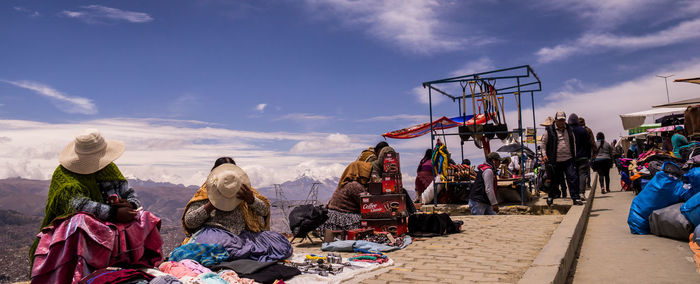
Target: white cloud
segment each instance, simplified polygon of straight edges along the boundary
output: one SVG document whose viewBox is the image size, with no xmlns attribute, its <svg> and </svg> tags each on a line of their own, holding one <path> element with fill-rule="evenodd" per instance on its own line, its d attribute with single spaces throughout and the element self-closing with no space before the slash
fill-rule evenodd
<svg viewBox="0 0 700 284">
<path fill-rule="evenodd" d="M 394 115 L 386 116 L 377 116 L 365 119 L 358 120 L 358 122 L 367 122 L 388 121 L 397 121 L 395 120 L 414 122 L 426 122 L 429 120 L 429 116 L 425 115 L 398 114 Z"/>
<path fill-rule="evenodd" d="M 307 5 L 312 8 L 316 15 L 340 20 L 344 25 L 354 29 L 366 29 L 370 35 L 381 40 L 413 53 L 426 54 L 448 51 L 461 50 L 468 46 L 482 45 L 493 43 L 495 39 L 484 36 L 478 40 L 450 33 L 449 23 L 445 22 L 443 13 L 450 8 L 450 3 L 446 3 L 436 0 L 393 0 L 383 1 L 361 0 L 306 0 Z"/>
<path fill-rule="evenodd" d="M 657 74 L 675 74 L 679 78 L 697 76 L 700 72 L 700 60 L 695 59 L 688 62 L 675 62 L 642 76 L 623 82 L 614 85 L 596 88 L 588 86 L 584 83 L 584 88 L 580 89 L 576 88 L 572 89 L 563 88 L 561 91 L 551 94 L 544 103 L 536 106 L 536 113 L 539 125 L 547 116 L 553 116 L 558 109 L 566 110 L 567 115 L 573 112 L 586 119 L 586 124 L 595 132 L 602 131 L 611 140 L 625 133 L 619 115 L 632 112 L 647 110 L 653 105 L 659 105 L 667 102 L 664 80 L 655 76 Z M 669 89 L 671 101 L 697 97 L 698 91 L 697 85 L 682 83 L 669 83 Z M 528 126 L 532 125 L 532 119 L 530 115 L 523 115 L 524 125 Z M 516 113 L 510 112 L 507 117 L 516 117 Z M 523 109 L 524 113 L 530 113 L 531 109 Z"/>
<path fill-rule="evenodd" d="M 331 117 L 322 115 L 318 115 L 305 113 L 291 113 L 274 120 L 295 120 L 299 121 L 308 120 L 322 120 L 331 119 Z"/>
<path fill-rule="evenodd" d="M 290 149 L 290 153 L 305 153 L 328 152 L 336 152 L 361 151 L 365 144 L 353 143 L 352 139 L 347 135 L 336 133 L 334 133 L 320 139 L 316 138 L 313 138 L 298 142 Z"/>
<path fill-rule="evenodd" d="M 37 11 L 31 10 L 27 8 L 19 6 L 15 6 L 14 9 L 16 11 L 27 14 L 29 17 L 34 18 L 41 16 L 41 14 Z"/>
<path fill-rule="evenodd" d="M 376 139 L 376 135 L 350 135 L 334 133 L 252 132 L 226 129 L 202 122 L 158 119 L 136 119 L 120 118 L 94 120 L 71 123 L 49 123 L 21 120 L 0 120 L 0 144 L 0 178 L 19 176 L 27 178 L 48 179 L 57 165 L 58 152 L 82 129 L 93 128 L 100 130 L 106 139 L 120 140 L 126 143 L 126 151 L 116 162 L 127 177 L 193 185 L 201 184 L 216 158 L 229 155 L 248 172 L 255 186 L 264 186 L 293 179 L 301 172 L 309 172 L 314 177 L 325 179 L 337 178 L 347 164 Z M 324 143 L 322 149 L 312 143 L 303 144 L 292 151 L 280 145 L 297 144 L 311 141 L 320 141 Z"/>
<path fill-rule="evenodd" d="M 451 73 L 452 76 L 461 76 L 468 75 L 476 73 L 490 71 L 495 69 L 494 63 L 492 61 L 489 57 L 481 57 L 474 61 L 468 63 L 456 70 Z"/>
<path fill-rule="evenodd" d="M 589 33 L 585 34 L 573 42 L 561 44 L 551 47 L 546 47 L 539 50 L 536 54 L 540 63 L 545 63 L 564 59 L 574 55 L 596 53 L 612 49 L 629 50 L 658 47 L 676 44 L 700 38 L 700 18 L 682 22 L 677 25 L 667 29 L 648 34 L 635 36 L 631 35 L 616 35 L 608 33 Z"/>
<path fill-rule="evenodd" d="M 118 22 L 141 23 L 145 23 L 153 21 L 153 19 L 148 13 L 129 11 L 98 5 L 89 5 L 87 6 L 81 6 L 79 11 L 74 11 L 64 10 L 59 14 L 67 17 L 79 19 L 87 23 L 99 23 Z"/>
<path fill-rule="evenodd" d="M 258 104 L 255 108 L 257 111 L 262 112 L 263 112 L 267 105 L 266 103 L 260 103 L 262 104 Z"/>
<path fill-rule="evenodd" d="M 31 90 L 41 95 L 51 99 L 60 110 L 69 113 L 76 113 L 92 115 L 93 114 L 97 114 L 97 107 L 92 102 L 92 100 L 81 97 L 72 97 L 62 93 L 59 91 L 43 84 L 31 81 L 18 81 L 0 80 L 1 81 L 23 88 Z"/>
</svg>

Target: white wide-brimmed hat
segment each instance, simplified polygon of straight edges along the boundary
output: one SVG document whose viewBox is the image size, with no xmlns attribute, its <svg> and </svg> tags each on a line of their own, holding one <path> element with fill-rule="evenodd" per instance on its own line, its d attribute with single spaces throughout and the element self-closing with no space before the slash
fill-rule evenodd
<svg viewBox="0 0 700 284">
<path fill-rule="evenodd" d="M 241 168 L 233 164 L 222 164 L 214 169 L 207 178 L 206 182 L 208 197 L 213 206 L 218 209 L 224 211 L 233 211 L 242 201 L 237 195 L 243 185 L 250 187 L 251 186 L 249 177 Z"/>
<path fill-rule="evenodd" d="M 92 129 L 86 129 L 80 134 L 61 151 L 58 160 L 61 165 L 70 171 L 80 174 L 91 174 L 100 170 L 121 156 L 125 148 L 125 144 L 120 141 L 110 140 L 108 141 L 104 139 L 98 130 Z"/>
</svg>

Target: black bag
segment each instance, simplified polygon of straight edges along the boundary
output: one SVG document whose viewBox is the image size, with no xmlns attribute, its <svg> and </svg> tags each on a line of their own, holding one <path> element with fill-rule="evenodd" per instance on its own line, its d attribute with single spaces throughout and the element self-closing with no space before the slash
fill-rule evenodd
<svg viewBox="0 0 700 284">
<path fill-rule="evenodd" d="M 324 223 L 328 218 L 328 209 L 322 205 L 316 206 L 309 204 L 297 206 L 289 213 L 289 223 L 290 229 L 294 237 L 298 237 L 302 238 L 307 236 L 308 233 L 314 230 Z"/>
<path fill-rule="evenodd" d="M 436 236 L 454 233 L 459 233 L 459 227 L 464 223 L 461 221 L 453 222 L 447 213 L 441 213 L 439 214 L 414 214 L 408 217 L 408 231 L 413 236 Z"/>
<path fill-rule="evenodd" d="M 546 163 L 539 169 L 536 179 L 537 186 L 541 192 L 544 192 L 549 194 L 551 190 L 555 185 L 553 185 L 554 179 L 553 180 L 554 174 L 554 168 L 552 164 Z"/>
</svg>

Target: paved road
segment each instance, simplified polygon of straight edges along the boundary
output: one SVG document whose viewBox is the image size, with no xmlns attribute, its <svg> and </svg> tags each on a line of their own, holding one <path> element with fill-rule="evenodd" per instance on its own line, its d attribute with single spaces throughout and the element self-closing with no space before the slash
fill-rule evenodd
<svg viewBox="0 0 700 284">
<path fill-rule="evenodd" d="M 609 194 L 596 194 L 578 262 L 573 277 L 573 284 L 592 283 L 700 283 L 700 276 L 696 270 L 688 243 L 650 235 L 632 235 L 626 223 L 630 205 L 634 197 L 634 192 L 619 192 L 619 176 L 614 176 L 611 182 L 613 192 Z"/>
<path fill-rule="evenodd" d="M 431 238 L 416 241 L 405 249 L 388 254 L 397 264 L 386 272 L 361 282 L 364 283 L 516 283 L 528 268 L 541 249 L 549 240 L 550 236 L 562 219 L 562 215 L 533 216 L 523 215 L 500 215 L 498 216 L 456 216 L 452 219 L 464 221 L 463 232 L 447 236 Z M 307 252 L 320 253 L 318 247 L 296 248 L 295 252 Z"/>
</svg>

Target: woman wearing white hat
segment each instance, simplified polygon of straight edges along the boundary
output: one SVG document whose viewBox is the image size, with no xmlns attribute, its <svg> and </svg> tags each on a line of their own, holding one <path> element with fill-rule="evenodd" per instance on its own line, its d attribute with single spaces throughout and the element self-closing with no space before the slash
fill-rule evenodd
<svg viewBox="0 0 700 284">
<path fill-rule="evenodd" d="M 222 157 L 217 160 L 205 183 L 187 204 L 181 221 L 187 237 L 183 243 L 220 244 L 229 252 L 229 260 L 244 259 L 251 259 L 263 262 L 271 262 L 285 259 L 291 256 L 293 249 L 287 238 L 276 232 L 270 231 L 270 202 L 253 188 L 247 175 L 230 157 Z"/>
<path fill-rule="evenodd" d="M 105 140 L 97 130 L 86 130 L 65 147 L 59 156 L 59 165 L 53 174 L 49 190 L 41 231 L 30 250 L 30 259 L 32 263 L 31 279 L 33 283 L 75 283 L 94 270 L 116 265 L 139 265 L 152 267 L 162 260 L 161 248 L 162 240 L 159 233 L 160 219 L 146 211 L 140 210 L 141 204 L 136 195 L 113 161 L 122 155 L 125 147 L 123 142 Z"/>
</svg>

